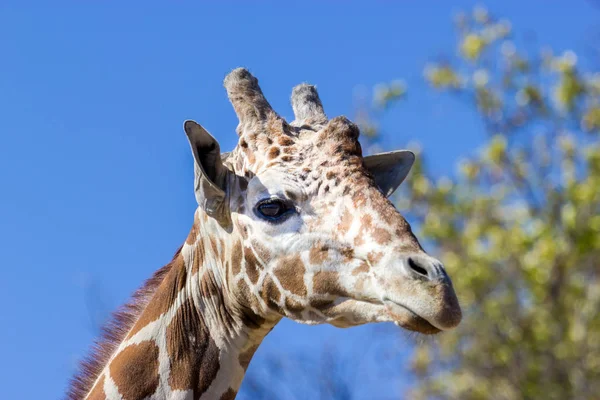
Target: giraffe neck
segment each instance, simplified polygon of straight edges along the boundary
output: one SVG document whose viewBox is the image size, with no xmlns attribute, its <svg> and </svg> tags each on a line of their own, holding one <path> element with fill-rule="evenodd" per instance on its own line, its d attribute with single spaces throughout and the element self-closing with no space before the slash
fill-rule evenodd
<svg viewBox="0 0 600 400">
<path fill-rule="evenodd" d="M 252 356 L 266 335 L 279 319 L 266 320 L 242 309 L 229 295 L 229 291 L 224 282 L 230 263 L 242 262 L 231 256 L 235 250 L 230 237 L 222 237 L 218 228 L 211 226 L 211 220 L 197 215 L 192 231 L 182 248 L 168 266 L 168 271 L 143 310 L 100 374 L 88 395 L 88 399 L 102 398 L 127 400 L 148 398 L 159 399 L 234 399 Z"/>
</svg>

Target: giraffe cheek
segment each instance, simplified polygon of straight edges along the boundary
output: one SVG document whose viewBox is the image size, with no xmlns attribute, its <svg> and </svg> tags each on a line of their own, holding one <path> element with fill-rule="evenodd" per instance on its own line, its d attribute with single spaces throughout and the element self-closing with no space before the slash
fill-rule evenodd
<svg viewBox="0 0 600 400">
<path fill-rule="evenodd" d="M 348 291 L 340 284 L 339 279 L 339 273 L 331 271 L 319 271 L 314 274 L 313 279 L 313 292 L 316 294 L 326 294 L 340 296 L 349 296 Z"/>
<path fill-rule="evenodd" d="M 306 272 L 306 269 L 299 255 L 283 257 L 278 263 L 274 272 L 276 277 L 284 289 L 287 290 L 293 294 L 303 297 L 307 295 L 307 289 L 303 279 Z"/>
</svg>

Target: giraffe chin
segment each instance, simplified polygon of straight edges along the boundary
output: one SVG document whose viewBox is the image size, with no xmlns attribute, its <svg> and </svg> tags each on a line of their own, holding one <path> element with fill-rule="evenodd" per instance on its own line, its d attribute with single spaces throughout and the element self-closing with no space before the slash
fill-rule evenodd
<svg viewBox="0 0 600 400">
<path fill-rule="evenodd" d="M 427 335 L 433 335 L 442 332 L 442 330 L 403 305 L 386 300 L 385 304 L 386 310 L 395 325 L 405 329 Z"/>
</svg>

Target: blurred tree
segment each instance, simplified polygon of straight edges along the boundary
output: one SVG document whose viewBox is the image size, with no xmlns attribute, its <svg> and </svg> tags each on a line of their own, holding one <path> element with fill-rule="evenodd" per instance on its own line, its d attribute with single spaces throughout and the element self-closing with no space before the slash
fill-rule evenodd
<svg viewBox="0 0 600 400">
<path fill-rule="evenodd" d="M 459 42 L 457 56 L 442 63 L 435 63 L 425 67 L 425 79 L 435 89 L 458 97 L 477 110 L 488 136 L 487 144 L 480 154 L 460 162 L 460 176 L 434 178 L 427 170 L 426 155 L 421 155 L 398 200 L 399 209 L 410 211 L 410 218 L 420 226 L 420 238 L 436 247 L 436 253 L 445 263 L 461 299 L 465 317 L 458 329 L 440 336 L 435 345 L 418 346 L 414 354 L 412 367 L 419 380 L 409 398 L 470 399 L 591 399 L 600 396 L 600 224 L 600 74 L 583 74 L 572 51 L 557 56 L 548 48 L 536 53 L 520 51 L 511 39 L 511 23 L 493 18 L 483 7 L 478 7 L 470 14 L 460 14 L 456 21 Z M 385 107 L 397 98 L 377 102 Z"/>
</svg>

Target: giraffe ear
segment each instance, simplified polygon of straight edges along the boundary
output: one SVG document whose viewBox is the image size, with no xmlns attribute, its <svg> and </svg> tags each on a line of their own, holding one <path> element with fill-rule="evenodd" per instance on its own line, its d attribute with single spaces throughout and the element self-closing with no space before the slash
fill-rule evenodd
<svg viewBox="0 0 600 400">
<path fill-rule="evenodd" d="M 415 160 L 415 156 L 413 152 L 406 150 L 399 150 L 391 152 L 381 153 L 365 157 L 364 162 L 366 167 L 373 176 L 375 181 L 386 197 L 388 197 L 394 192 L 407 176 Z"/>
<path fill-rule="evenodd" d="M 184 129 L 190 144 L 194 159 L 194 187 L 196 200 L 201 208 L 209 215 L 215 218 L 221 222 L 225 222 L 229 221 L 229 212 L 228 201 L 226 201 L 228 191 L 227 184 L 228 169 L 223 164 L 220 152 L 220 147 L 216 139 L 200 125 L 194 121 L 189 120 L 184 122 Z"/>
</svg>

